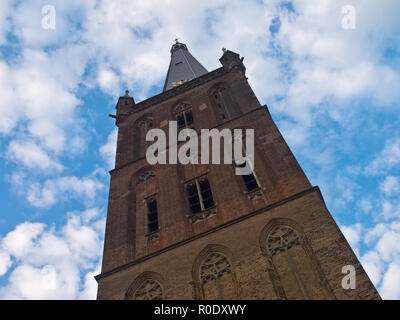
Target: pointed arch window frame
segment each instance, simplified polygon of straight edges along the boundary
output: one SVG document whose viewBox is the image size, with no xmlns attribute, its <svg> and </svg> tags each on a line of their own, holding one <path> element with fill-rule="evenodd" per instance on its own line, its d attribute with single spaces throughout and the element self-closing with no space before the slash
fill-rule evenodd
<svg viewBox="0 0 400 320">
<path fill-rule="evenodd" d="M 180 101 L 180 102 L 176 104 L 173 108 L 173 113 L 176 119 L 177 123 L 178 130 L 180 130 L 186 128 L 193 128 L 194 123 L 193 108 L 191 103 L 187 101 Z M 179 123 L 183 121 L 182 125 Z"/>
<path fill-rule="evenodd" d="M 149 293 L 148 290 L 144 290 L 147 291 L 140 294 L 147 296 L 142 300 L 162 300 L 166 299 L 165 284 L 163 277 L 159 274 L 155 272 L 151 271 L 145 271 L 136 277 L 130 285 L 127 290 L 125 294 L 125 300 L 137 300 L 139 291 L 147 285 L 145 284 L 151 283 L 155 286 L 149 291 L 159 288 L 161 292 L 153 298 Z"/>
<path fill-rule="evenodd" d="M 201 300 L 206 299 L 203 285 L 205 284 L 201 282 L 201 267 L 206 260 L 210 254 L 214 253 L 222 255 L 226 257 L 229 262 L 230 268 L 230 273 L 232 277 L 233 285 L 233 293 L 236 299 L 241 299 L 242 292 L 236 275 L 236 267 L 240 264 L 237 259 L 237 258 L 232 250 L 225 246 L 220 244 L 207 244 L 200 252 L 195 259 L 192 266 L 192 279 L 189 283 L 192 287 L 193 299 L 197 300 Z"/>
<path fill-rule="evenodd" d="M 231 120 L 232 118 L 227 104 L 225 100 L 223 92 L 227 90 L 227 87 L 224 85 L 219 85 L 213 89 L 211 93 L 211 95 L 213 99 L 214 100 L 218 110 L 222 111 L 222 113 L 220 113 L 222 120 L 227 121 Z M 226 113 L 226 118 L 225 116 Z"/>
<path fill-rule="evenodd" d="M 216 281 L 218 292 L 219 299 L 222 300 L 223 298 L 222 290 L 220 280 L 221 277 L 226 273 L 230 274 L 232 271 L 232 264 L 229 258 L 224 254 L 220 252 L 210 252 L 202 262 L 200 265 L 199 272 L 200 284 L 203 285 L 212 279 Z M 220 258 L 219 261 L 206 264 L 207 261 L 215 257 Z M 211 267 L 211 274 L 207 274 L 202 270 L 206 267 Z M 219 268 L 218 264 L 221 265 L 223 260 L 226 262 L 224 268 Z"/>
</svg>

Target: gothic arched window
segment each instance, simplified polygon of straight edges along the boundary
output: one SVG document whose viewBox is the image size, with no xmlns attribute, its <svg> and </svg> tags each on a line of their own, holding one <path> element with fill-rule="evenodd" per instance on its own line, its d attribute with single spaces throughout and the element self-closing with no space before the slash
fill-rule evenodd
<svg viewBox="0 0 400 320">
<path fill-rule="evenodd" d="M 254 145 L 253 148 L 249 142 L 253 141 L 249 138 L 252 133 L 245 128 L 234 128 L 233 134 L 235 145 L 235 149 L 237 141 L 239 144 L 237 144 L 239 151 L 241 147 L 241 156 L 245 158 L 238 161 L 235 160 L 234 163 L 235 175 L 241 180 L 240 183 L 242 189 L 249 199 L 254 199 L 262 197 L 266 205 L 267 203 L 267 199 L 261 186 L 254 167 L 254 158 L 250 158 L 254 152 Z M 243 172 L 244 174 L 239 173 L 238 170 L 245 170 L 245 167 L 247 172 Z"/>
<path fill-rule="evenodd" d="M 253 191 L 254 190 L 259 189 L 259 186 L 256 178 L 253 171 L 249 174 L 245 175 L 241 175 L 241 176 L 247 192 Z M 249 165 L 247 161 L 245 161 L 241 164 L 236 166 L 239 168 L 243 168 Z"/>
<path fill-rule="evenodd" d="M 217 252 L 210 252 L 207 256 L 203 261 L 200 266 L 200 283 L 203 290 L 203 294 L 205 299 L 227 299 L 231 298 L 235 288 L 234 283 L 232 272 L 232 266 L 230 261 L 224 254 Z"/>
<path fill-rule="evenodd" d="M 290 249 L 299 245 L 300 243 L 300 238 L 297 232 L 292 228 L 288 226 L 284 225 L 276 225 L 270 232 L 267 238 L 267 249 L 269 254 L 278 268 L 278 270 L 280 266 L 288 265 L 291 272 L 291 275 L 284 276 L 284 280 L 293 277 L 304 299 L 309 299 L 304 285 L 302 279 L 299 268 L 303 269 L 299 264 L 294 261 L 294 258 Z M 302 251 L 296 252 L 296 256 L 300 255 L 303 256 L 303 262 L 305 257 Z M 279 254 L 282 253 L 283 255 Z"/>
<path fill-rule="evenodd" d="M 285 224 L 277 224 L 270 229 L 263 241 L 265 249 L 273 266 L 273 272 L 276 272 L 277 277 L 274 276 L 275 280 L 279 278 L 279 286 L 283 291 L 283 295 L 289 299 L 317 299 L 322 296 L 332 297 L 330 289 L 323 284 L 323 275 L 319 270 L 317 263 L 313 260 L 312 251 L 306 239 L 302 236 L 293 228 Z"/>
<path fill-rule="evenodd" d="M 163 290 L 161 285 L 157 280 L 151 279 L 146 279 L 136 290 L 134 293 L 133 298 L 136 300 L 162 300 L 163 294 Z"/>
<path fill-rule="evenodd" d="M 217 87 L 212 93 L 212 99 L 214 100 L 215 104 L 217 107 L 217 111 L 222 119 L 223 120 L 227 119 L 231 119 L 231 116 L 228 107 L 225 95 L 226 88 L 222 87 Z"/>
<path fill-rule="evenodd" d="M 140 134 L 140 136 L 143 136 L 145 142 L 146 139 L 145 138 L 148 131 L 152 128 L 153 124 L 153 122 L 151 118 L 147 117 L 146 118 L 142 118 L 142 119 L 138 121 L 137 125 L 139 126 Z"/>
<path fill-rule="evenodd" d="M 207 176 L 202 176 L 194 179 L 186 183 L 185 183 L 184 187 L 187 191 L 188 201 L 190 208 L 190 212 L 187 216 L 191 222 L 195 222 L 202 219 L 207 218 L 210 214 L 214 214 L 216 212 L 212 212 L 215 205 L 211 188 L 209 181 Z"/>
<path fill-rule="evenodd" d="M 271 256 L 275 255 L 279 251 L 286 251 L 292 247 L 292 246 L 300 244 L 300 240 L 299 236 L 296 231 L 288 226 L 278 225 L 271 231 L 268 237 L 267 242 L 267 247 L 268 251 Z"/>
<path fill-rule="evenodd" d="M 192 111 L 192 107 L 190 103 L 186 102 L 180 102 L 179 104 L 174 107 L 174 113 L 176 117 L 177 125 L 178 129 L 186 128 L 190 128 L 192 125 L 194 121 Z"/>
<path fill-rule="evenodd" d="M 135 148 L 137 149 L 135 153 L 137 158 L 138 157 L 142 157 L 145 155 L 147 147 L 146 136 L 147 132 L 151 129 L 153 125 L 153 121 L 151 117 L 149 116 L 145 116 L 137 121 L 136 124 L 136 131 L 135 129 L 136 134 L 134 138 Z"/>
</svg>

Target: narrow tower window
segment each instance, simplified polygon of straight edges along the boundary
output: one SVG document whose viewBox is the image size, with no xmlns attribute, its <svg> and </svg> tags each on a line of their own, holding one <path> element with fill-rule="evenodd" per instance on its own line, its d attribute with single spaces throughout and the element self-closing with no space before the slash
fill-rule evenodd
<svg viewBox="0 0 400 320">
<path fill-rule="evenodd" d="M 158 220 L 157 203 L 156 199 L 153 197 L 146 200 L 147 208 L 147 232 L 150 233 L 157 231 L 159 229 Z"/>
<path fill-rule="evenodd" d="M 177 123 L 178 129 L 188 127 L 193 124 L 193 115 L 191 110 L 187 110 L 187 111 L 181 113 L 177 115 Z"/>
<path fill-rule="evenodd" d="M 191 104 L 187 102 L 180 102 L 179 104 L 174 107 L 174 113 L 176 116 L 178 129 L 187 128 L 188 128 L 192 125 L 194 120 L 193 117 L 192 111 Z"/>
<path fill-rule="evenodd" d="M 138 120 L 137 124 L 138 128 L 138 135 L 136 140 L 135 138 L 135 140 L 137 144 L 136 146 L 137 150 L 137 157 L 139 157 L 144 156 L 148 145 L 148 143 L 145 138 L 147 133 L 152 127 L 152 118 L 147 116 L 143 118 L 139 120 Z"/>
<path fill-rule="evenodd" d="M 226 102 L 223 95 L 225 95 L 223 93 L 226 89 L 222 87 L 220 87 L 216 89 L 213 94 L 214 98 L 215 98 L 216 104 L 221 113 L 221 118 L 224 120 L 228 118 L 229 120 L 230 118 L 230 114 L 226 104 Z"/>
<path fill-rule="evenodd" d="M 245 184 L 247 191 L 251 191 L 259 188 L 259 186 L 253 172 L 247 175 L 243 175 L 241 176 Z M 238 167 L 243 168 L 246 166 L 247 162 L 246 161 L 242 163 L 244 164 L 238 165 Z"/>
<path fill-rule="evenodd" d="M 210 185 L 208 180 L 205 176 L 201 178 L 198 178 L 186 184 L 186 188 L 188 193 L 188 198 L 192 214 L 198 213 L 214 206 L 214 202 L 212 194 Z"/>
</svg>

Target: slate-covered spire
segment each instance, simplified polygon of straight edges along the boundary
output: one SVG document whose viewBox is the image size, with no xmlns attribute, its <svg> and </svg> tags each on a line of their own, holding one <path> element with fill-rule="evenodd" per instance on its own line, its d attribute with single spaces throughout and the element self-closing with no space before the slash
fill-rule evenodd
<svg viewBox="0 0 400 320">
<path fill-rule="evenodd" d="M 187 81 L 191 80 L 200 76 L 208 72 L 190 53 L 187 48 L 186 44 L 180 43 L 176 38 L 176 43 L 172 45 L 171 52 L 171 59 L 166 79 L 164 86 L 163 91 L 166 91 Z"/>
</svg>

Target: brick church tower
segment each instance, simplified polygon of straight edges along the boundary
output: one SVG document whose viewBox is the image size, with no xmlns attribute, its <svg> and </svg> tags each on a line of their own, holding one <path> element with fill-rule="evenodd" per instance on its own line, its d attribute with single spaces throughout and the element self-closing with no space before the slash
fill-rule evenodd
<svg viewBox="0 0 400 320">
<path fill-rule="evenodd" d="M 99 299 L 379 299 L 379 295 L 327 209 L 319 188 L 311 185 L 273 121 L 266 105 L 261 105 L 248 83 L 242 58 L 236 53 L 225 49 L 220 60 L 222 67 L 209 72 L 190 54 L 186 45 L 177 41 L 172 47 L 170 64 L 162 93 L 138 103 L 127 93 L 118 100 L 115 117 L 118 128 L 118 139 L 115 169 L 110 172 L 111 178 L 102 270 L 97 277 Z M 168 138 L 170 120 L 177 121 L 178 128 L 192 128 L 200 135 L 200 129 L 254 129 L 254 173 L 242 176 L 235 174 L 235 164 L 149 164 L 146 159 L 146 151 L 149 144 L 145 139 L 147 131 L 153 128 L 161 128 Z M 342 279 L 348 275 L 342 272 L 342 267 L 354 266 L 356 289 L 342 288 Z M 171 148 L 162 151 L 169 153 Z"/>
</svg>

